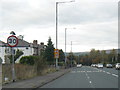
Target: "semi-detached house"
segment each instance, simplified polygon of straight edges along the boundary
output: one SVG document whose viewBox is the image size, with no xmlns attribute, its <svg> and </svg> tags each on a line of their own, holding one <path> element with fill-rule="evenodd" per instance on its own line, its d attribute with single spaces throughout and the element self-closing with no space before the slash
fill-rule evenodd
<svg viewBox="0 0 120 90">
<path fill-rule="evenodd" d="M 44 52 L 45 47 L 44 43 L 42 43 L 38 44 L 36 39 L 35 41 L 34 39 L 33 43 L 30 43 L 26 41 L 21 38 L 18 39 L 18 44 L 15 48 L 14 46 L 14 51 L 17 51 L 18 49 L 23 52 L 23 56 L 22 54 L 16 61 L 16 63 L 19 63 L 20 58 L 24 56 L 36 55 L 40 55 L 43 50 Z M 1 63 L 9 63 L 9 59 L 4 57 L 7 55 L 10 55 L 11 53 L 11 48 L 7 45 L 8 44 L 2 41 L 0 41 L 0 56 L 3 62 Z"/>
</svg>

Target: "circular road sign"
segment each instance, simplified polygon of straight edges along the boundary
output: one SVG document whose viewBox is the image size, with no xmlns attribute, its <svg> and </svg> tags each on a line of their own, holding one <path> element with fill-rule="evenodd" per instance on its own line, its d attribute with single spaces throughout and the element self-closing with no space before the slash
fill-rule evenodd
<svg viewBox="0 0 120 90">
<path fill-rule="evenodd" d="M 18 43 L 18 38 L 16 36 L 12 35 L 13 36 L 10 36 L 7 38 L 7 42 L 10 47 L 15 47 Z"/>
</svg>

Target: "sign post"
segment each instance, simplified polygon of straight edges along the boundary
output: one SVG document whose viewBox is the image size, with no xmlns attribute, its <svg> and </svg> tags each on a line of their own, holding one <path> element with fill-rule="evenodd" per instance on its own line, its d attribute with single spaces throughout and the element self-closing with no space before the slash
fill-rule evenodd
<svg viewBox="0 0 120 90">
<path fill-rule="evenodd" d="M 13 47 L 17 46 L 18 42 L 18 38 L 16 36 L 12 35 L 13 36 L 9 36 L 7 39 L 7 43 L 11 48 L 12 61 L 12 77 L 14 83 L 15 81 L 15 75 L 14 62 L 14 51 Z"/>
<path fill-rule="evenodd" d="M 54 58 L 59 58 L 59 50 L 58 49 L 54 49 Z"/>
<path fill-rule="evenodd" d="M 58 63 L 59 53 L 59 49 L 54 49 L 54 58 L 57 59 L 56 62 L 56 66 L 58 69 Z"/>
</svg>

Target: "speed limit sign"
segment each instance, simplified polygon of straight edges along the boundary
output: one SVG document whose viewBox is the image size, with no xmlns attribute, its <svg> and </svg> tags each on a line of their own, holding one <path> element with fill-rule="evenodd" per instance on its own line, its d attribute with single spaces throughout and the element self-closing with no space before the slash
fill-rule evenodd
<svg viewBox="0 0 120 90">
<path fill-rule="evenodd" d="M 10 47 L 15 47 L 18 43 L 18 38 L 16 36 L 12 35 L 13 36 L 10 36 L 7 38 L 7 42 Z"/>
</svg>

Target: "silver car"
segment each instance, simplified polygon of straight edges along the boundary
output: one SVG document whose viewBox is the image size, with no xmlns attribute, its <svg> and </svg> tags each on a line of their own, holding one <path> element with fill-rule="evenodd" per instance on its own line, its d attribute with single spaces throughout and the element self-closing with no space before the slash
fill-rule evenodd
<svg viewBox="0 0 120 90">
<path fill-rule="evenodd" d="M 107 69 L 108 68 L 112 68 L 114 66 L 111 64 L 106 64 Z"/>
<path fill-rule="evenodd" d="M 98 63 L 97 68 L 103 68 L 103 64 L 99 64 Z"/>
<path fill-rule="evenodd" d="M 120 63 L 117 63 L 115 66 L 116 70 L 120 69 Z"/>
</svg>

